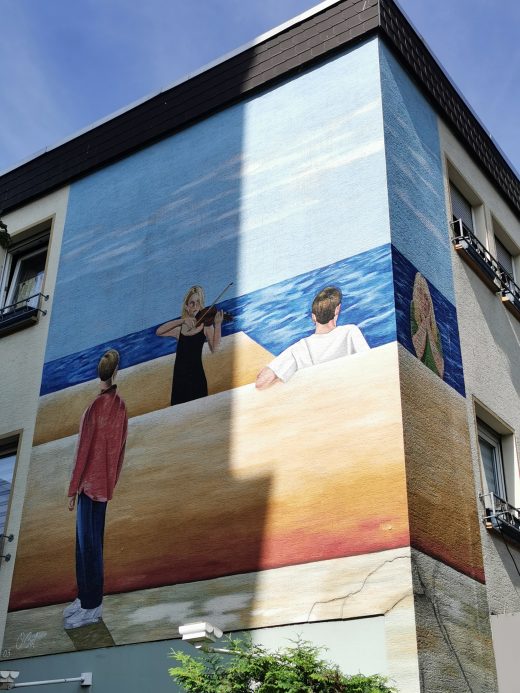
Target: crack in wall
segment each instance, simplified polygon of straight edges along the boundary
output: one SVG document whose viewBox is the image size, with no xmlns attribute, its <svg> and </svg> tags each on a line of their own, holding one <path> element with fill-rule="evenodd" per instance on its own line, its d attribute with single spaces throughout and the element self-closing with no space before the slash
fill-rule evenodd
<svg viewBox="0 0 520 693">
<path fill-rule="evenodd" d="M 429 602 L 432 608 L 434 617 L 444 641 L 446 645 L 456 661 L 469 692 L 474 693 L 467 676 L 459 656 L 452 642 L 447 629 L 442 620 L 442 617 L 435 597 L 430 594 L 425 582 L 421 575 L 420 570 L 416 562 L 412 560 L 412 564 L 414 572 L 422 589 L 422 594 Z M 420 666 L 421 674 L 421 680 L 423 683 L 423 690 L 426 691 L 423 675 L 423 668 Z M 420 592 L 416 591 L 415 594 L 421 596 Z"/>
<path fill-rule="evenodd" d="M 346 601 L 352 597 L 360 593 L 364 588 L 370 577 L 382 569 L 383 567 L 396 561 L 406 559 L 408 562 L 410 559 L 410 555 L 401 555 L 393 558 L 384 560 L 368 573 L 363 580 L 361 586 L 357 589 L 340 596 L 325 600 L 320 600 L 313 603 L 307 617 L 307 622 L 310 622 L 313 610 L 320 605 L 330 604 L 341 601 L 342 602 L 341 611 L 341 618 L 344 618 L 344 610 Z M 408 595 L 404 595 L 404 597 L 400 597 L 398 601 L 389 609 L 384 613 L 386 613 L 396 606 L 396 604 Z"/>
<path fill-rule="evenodd" d="M 408 598 L 408 597 L 413 596 L 413 590 L 409 590 L 402 596 L 393 603 L 388 609 L 383 612 L 383 615 L 387 615 L 403 601 Z"/>
</svg>

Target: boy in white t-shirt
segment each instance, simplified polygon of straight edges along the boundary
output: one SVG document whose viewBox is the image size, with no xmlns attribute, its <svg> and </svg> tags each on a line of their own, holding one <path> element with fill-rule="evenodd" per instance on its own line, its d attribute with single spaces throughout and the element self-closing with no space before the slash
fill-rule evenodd
<svg viewBox="0 0 520 693">
<path fill-rule="evenodd" d="M 297 370 L 345 356 L 366 351 L 370 348 L 359 328 L 355 325 L 336 326 L 341 307 L 342 293 L 337 287 L 326 287 L 317 294 L 312 303 L 312 319 L 316 326 L 314 334 L 300 340 L 285 350 L 258 374 L 256 381 L 256 389 L 265 389 L 277 381 L 287 382 Z"/>
</svg>

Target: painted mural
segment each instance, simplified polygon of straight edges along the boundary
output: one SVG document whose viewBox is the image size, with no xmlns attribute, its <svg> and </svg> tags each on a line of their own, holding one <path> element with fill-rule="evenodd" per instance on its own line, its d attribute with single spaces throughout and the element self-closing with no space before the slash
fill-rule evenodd
<svg viewBox="0 0 520 693">
<path fill-rule="evenodd" d="M 360 518 L 345 514 L 340 500 L 349 476 L 341 480 L 342 491 L 328 487 L 340 481 L 344 467 L 342 446 L 330 452 L 330 479 L 324 480 L 315 500 L 327 489 L 329 498 L 337 497 L 337 503 L 324 512 L 322 535 L 312 516 L 316 506 L 298 503 L 288 475 L 280 507 L 289 515 L 274 518 L 273 535 L 261 535 L 266 520 L 257 520 L 269 496 L 264 483 L 251 484 L 249 497 L 235 498 L 226 468 L 240 453 L 234 448 L 239 429 L 246 445 L 248 461 L 257 460 L 259 471 L 266 461 L 293 455 L 297 460 L 283 462 L 286 469 L 307 459 L 311 476 L 319 453 L 310 442 L 319 447 L 320 427 L 311 435 L 294 440 L 294 431 L 306 428 L 318 377 L 328 378 L 347 368 L 349 409 L 367 387 L 354 372 L 358 358 L 373 360 L 371 381 L 383 360 L 391 369 L 388 349 L 395 340 L 392 307 L 390 246 L 292 280 L 293 303 L 285 311 L 299 313 L 297 285 L 301 285 L 302 329 L 285 329 L 285 338 L 274 347 L 253 332 L 233 331 L 248 324 L 235 307 L 247 301 L 225 302 L 213 314 L 211 326 L 197 325 L 201 287 L 194 284 L 183 298 L 187 314 L 154 328 L 150 339 L 160 342 L 163 330 L 177 330 L 178 341 L 195 339 L 194 355 L 185 356 L 194 371 L 180 377 L 194 389 L 180 402 L 171 402 L 180 354 L 178 342 L 175 353 L 129 366 L 102 378 L 102 361 L 112 358 L 114 370 L 119 362 L 119 351 L 100 346 L 101 362 L 93 364 L 99 377 L 43 396 L 38 421 L 32 471 L 46 475 L 31 486 L 33 531 L 62 489 L 56 482 L 73 460 L 72 480 L 68 487 L 71 496 L 90 482 L 77 471 L 89 465 L 88 455 L 103 447 L 103 471 L 112 470 L 110 479 L 103 479 L 100 498 L 108 501 L 122 467 L 121 478 L 113 503 L 121 496 L 120 488 L 132 489 L 132 518 L 127 518 L 130 542 L 134 528 L 144 525 L 145 537 L 151 529 L 161 535 L 160 525 L 170 516 L 169 529 L 174 533 L 184 495 L 206 498 L 208 509 L 201 513 L 199 524 L 206 527 L 184 527 L 185 536 L 164 535 L 165 550 L 157 554 L 155 542 L 124 559 L 124 565 L 105 579 L 113 593 L 267 568 L 407 544 L 405 514 L 390 508 L 395 499 L 389 494 L 382 504 L 382 518 L 400 518 L 390 535 L 352 532 Z M 23 609 L 65 600 L 75 592 L 74 580 L 61 575 L 54 561 L 54 585 L 43 588 L 48 577 L 30 569 L 30 555 L 24 557 L 28 583 L 18 582 L 12 593 L 13 605 Z M 362 301 L 376 310 L 356 325 L 355 289 L 352 284 L 355 272 L 345 272 L 351 279 L 342 286 L 323 286 L 324 278 L 334 279 L 363 260 L 381 269 L 374 277 L 372 289 L 365 281 Z M 212 340 L 222 323 L 226 327 L 217 350 L 199 343 L 206 331 Z M 157 473 L 156 501 L 151 502 L 150 489 L 142 486 L 148 472 Z M 96 407 L 108 423 L 99 446 L 96 437 Z M 223 500 L 217 516 L 226 518 L 223 526 L 211 527 L 215 496 Z M 331 416 L 330 405 L 323 402 L 315 419 L 324 425 Z M 255 302 L 250 295 L 248 309 L 261 316 L 261 291 Z M 140 484 L 134 487 L 129 470 L 135 463 Z M 277 287 L 269 287 L 268 296 L 282 295 Z M 263 436 L 280 428 L 281 438 Z M 307 537 L 301 521 L 314 526 Z M 301 393 L 304 373 L 309 393 Z M 47 478 L 51 458 L 55 460 L 51 478 Z M 220 555 L 207 560 L 217 544 Z M 239 507 L 239 526 L 232 526 Z M 122 536 L 118 536 L 118 546 L 126 545 Z M 231 525 L 233 535 L 223 541 Z M 157 520 L 157 503 L 163 509 Z M 234 318 L 220 323 L 225 314 Z M 352 508 L 363 499 L 351 500 Z M 59 540 L 67 542 L 66 531 Z M 363 273 L 358 273 L 361 290 Z M 129 416 L 128 439 L 125 426 Z M 168 484 L 169 473 L 176 477 Z M 140 565 L 145 556 L 146 570 Z"/>
<path fill-rule="evenodd" d="M 322 617 L 318 603 L 343 576 L 372 570 L 377 554 L 397 556 L 409 545 L 398 379 L 392 255 L 388 223 L 377 43 L 369 42 L 360 48 L 100 171 L 71 187 L 41 388 L 41 395 L 5 645 L 23 656 L 174 637 L 184 618 L 210 618 L 225 627 L 294 621 L 296 615 L 275 612 L 287 599 L 282 596 L 303 565 L 324 575 L 318 593 L 300 597 L 312 621 Z M 16 648 L 25 632 L 38 633 L 31 648 Z"/>
<path fill-rule="evenodd" d="M 415 277 L 413 288 L 413 299 L 410 306 L 411 330 L 411 335 L 416 355 L 429 368 L 442 378 L 444 374 L 444 360 L 440 335 L 436 321 L 433 303 L 428 285 L 424 277 L 418 272 Z"/>
<path fill-rule="evenodd" d="M 397 218 L 394 191 L 388 196 L 378 46 L 375 40 L 75 183 L 71 188 L 42 382 L 4 649 L 9 658 L 172 638 L 182 622 L 207 619 L 227 630 L 384 614 L 396 661 L 406 662 L 414 682 L 415 633 L 410 544 L 468 577 L 483 580 L 478 555 L 466 532 L 443 532 L 416 517 L 407 486 L 402 401 L 418 382 L 424 389 L 417 419 L 432 407 L 464 414 L 464 384 L 450 276 L 444 264 L 433 278 L 421 254 L 410 254 Z M 444 438 L 439 448 L 442 462 L 455 448 L 470 459 L 466 440 Z M 468 479 L 456 498 L 463 508 Z M 438 248 L 428 226 L 426 245 Z M 404 188 L 404 222 L 410 209 Z M 418 482 L 417 495 L 428 492 Z"/>
</svg>

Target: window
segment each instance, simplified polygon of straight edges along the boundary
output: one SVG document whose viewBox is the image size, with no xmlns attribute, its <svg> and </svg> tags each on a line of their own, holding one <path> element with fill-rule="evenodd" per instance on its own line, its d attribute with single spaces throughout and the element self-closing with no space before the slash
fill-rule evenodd
<svg viewBox="0 0 520 693">
<path fill-rule="evenodd" d="M 520 320 L 520 286 L 516 279 L 515 259 L 518 254 L 518 248 L 498 222 L 493 218 L 493 228 L 495 241 L 496 255 L 499 265 L 501 273 L 501 297 L 503 304 L 516 318 Z"/>
<path fill-rule="evenodd" d="M 487 493 L 492 493 L 502 499 L 507 500 L 505 481 L 503 457 L 501 436 L 481 420 L 477 420 L 478 432 L 478 438 L 481 461 L 484 473 L 485 482 L 487 487 Z"/>
<path fill-rule="evenodd" d="M 9 247 L 0 278 L 0 334 L 5 334 L 37 322 L 41 308 L 43 287 L 49 237 L 49 229 L 48 224 L 42 228 Z"/>
<path fill-rule="evenodd" d="M 496 219 L 492 216 L 492 224 L 494 239 L 494 250 L 490 251 L 478 236 L 478 229 L 482 230 L 480 236 L 484 236 L 484 231 L 487 227 L 484 204 L 469 187 L 455 169 L 448 164 L 449 180 L 449 190 L 452 216 L 450 224 L 452 232 L 452 243 L 458 255 L 465 262 L 493 293 L 500 297 L 503 305 L 516 319 L 520 320 L 520 280 L 516 280 L 515 269 L 516 257 L 520 255 L 520 249 L 508 235 Z M 487 244 L 488 235 L 485 234 Z"/>
<path fill-rule="evenodd" d="M 492 220 L 492 226 L 494 235 L 496 252 L 496 257 L 502 267 L 513 281 L 515 280 L 515 256 L 520 252 L 517 246 L 503 227 L 493 215 Z"/>
<path fill-rule="evenodd" d="M 479 226 L 484 229 L 482 221 L 483 205 L 472 206 L 468 199 L 460 192 L 459 188 L 450 181 L 450 193 L 452 212 L 452 220 L 451 225 L 453 233 L 452 241 L 456 251 L 488 287 L 492 292 L 497 293 L 502 287 L 502 272 L 498 263 L 477 236 L 474 221 L 475 217 L 480 215 Z"/>
<path fill-rule="evenodd" d="M 0 534 L 6 534 L 10 498 L 16 460 L 18 445 L 18 436 L 6 439 L 0 439 Z"/>
<path fill-rule="evenodd" d="M 464 227 L 472 233 L 474 234 L 475 232 L 473 219 L 472 206 L 464 196 L 452 182 L 450 182 L 450 191 L 452 210 L 452 221 L 461 220 Z"/>
<path fill-rule="evenodd" d="M 504 244 L 495 236 L 495 243 L 496 247 L 497 259 L 502 266 L 508 273 L 514 280 L 514 273 L 513 258 L 512 254 L 508 251 Z"/>
<path fill-rule="evenodd" d="M 508 427 L 497 419 L 485 408 L 475 402 L 475 408 L 477 415 L 485 419 L 477 418 L 478 441 L 482 471 L 482 482 L 483 490 L 480 496 L 484 509 L 483 521 L 486 528 L 493 531 L 499 532 L 503 539 L 509 539 L 520 545 L 520 509 L 516 507 L 515 498 L 518 499 L 518 475 L 516 471 L 514 434 Z"/>
</svg>

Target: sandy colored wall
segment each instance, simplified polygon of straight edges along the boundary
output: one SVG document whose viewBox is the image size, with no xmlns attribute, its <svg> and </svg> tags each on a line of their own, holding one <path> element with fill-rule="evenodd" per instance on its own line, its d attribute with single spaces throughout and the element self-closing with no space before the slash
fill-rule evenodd
<svg viewBox="0 0 520 693">
<path fill-rule="evenodd" d="M 408 495 L 411 541 L 413 546 L 481 582 L 485 579 L 468 429 L 465 400 L 435 374 L 400 346 L 399 356 Z"/>
<path fill-rule="evenodd" d="M 464 692 L 468 690 L 489 693 L 497 690 L 495 664 L 493 655 L 485 577 L 465 401 L 462 397 L 404 349 L 400 347 L 400 369 L 411 544 L 414 570 L 414 598 L 422 691 Z"/>
<path fill-rule="evenodd" d="M 366 553 L 408 545 L 408 527 L 397 372 L 396 345 L 389 345 L 302 371 L 290 382 L 260 393 L 251 385 L 131 418 L 125 464 L 114 499 L 109 504 L 105 542 L 106 572 L 105 592 L 119 592 L 336 557 Z M 74 597 L 74 516 L 66 510 L 66 494 L 76 440 L 73 436 L 34 447 L 19 555 L 11 599 L 12 609 L 64 601 Z M 336 391 L 335 398 L 322 398 L 322 392 Z M 48 517 L 61 519 L 49 526 Z M 323 447 L 324 430 L 327 434 L 327 448 Z M 344 412 L 361 412 L 350 418 Z"/>
<path fill-rule="evenodd" d="M 495 652 L 499 689 L 500 693 L 516 693 L 518 688 L 517 648 L 516 645 L 518 630 L 520 625 L 520 614 L 516 613 L 509 613 L 495 614 L 491 616 L 491 624 L 495 648 Z"/>
</svg>

